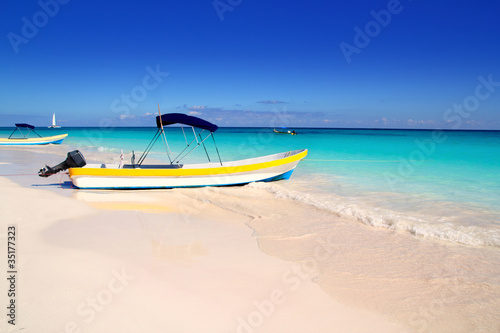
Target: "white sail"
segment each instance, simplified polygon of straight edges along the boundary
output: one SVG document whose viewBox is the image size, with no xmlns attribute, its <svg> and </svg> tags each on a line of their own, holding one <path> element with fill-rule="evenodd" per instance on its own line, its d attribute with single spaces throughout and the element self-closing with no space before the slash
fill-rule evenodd
<svg viewBox="0 0 500 333">
<path fill-rule="evenodd" d="M 52 125 L 47 128 L 61 128 L 61 126 L 56 125 L 55 113 L 53 113 L 52 121 Z"/>
</svg>

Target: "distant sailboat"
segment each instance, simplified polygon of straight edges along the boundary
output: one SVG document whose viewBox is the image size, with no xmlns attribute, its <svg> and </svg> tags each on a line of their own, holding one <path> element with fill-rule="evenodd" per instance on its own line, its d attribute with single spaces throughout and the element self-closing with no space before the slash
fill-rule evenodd
<svg viewBox="0 0 500 333">
<path fill-rule="evenodd" d="M 56 124 L 55 113 L 53 113 L 52 121 L 52 125 L 47 128 L 61 128 L 61 126 L 57 125 Z"/>
</svg>

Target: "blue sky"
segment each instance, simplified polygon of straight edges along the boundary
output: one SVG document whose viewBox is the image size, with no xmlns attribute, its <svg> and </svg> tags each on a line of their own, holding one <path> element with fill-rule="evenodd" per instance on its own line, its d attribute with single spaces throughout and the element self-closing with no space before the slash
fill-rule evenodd
<svg viewBox="0 0 500 333">
<path fill-rule="evenodd" d="M 0 11 L 1 58 L 0 87 L 0 126 L 12 126 L 14 122 L 29 122 L 39 126 L 48 126 L 54 111 L 61 126 L 133 126 L 154 125 L 158 102 L 163 112 L 189 113 L 213 121 L 222 126 L 274 126 L 277 118 L 286 126 L 319 127 L 344 127 L 500 129 L 500 21 L 497 17 L 500 7 L 497 1 L 406 0 L 372 1 L 268 1 L 254 0 L 160 1 L 146 0 L 139 2 L 57 0 L 23 1 L 5 0 Z"/>
</svg>

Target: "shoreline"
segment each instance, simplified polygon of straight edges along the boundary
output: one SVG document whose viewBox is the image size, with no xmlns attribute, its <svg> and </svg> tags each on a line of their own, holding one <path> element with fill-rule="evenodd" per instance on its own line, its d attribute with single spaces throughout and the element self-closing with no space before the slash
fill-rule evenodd
<svg viewBox="0 0 500 333">
<path fill-rule="evenodd" d="M 266 254 L 259 249 L 254 229 L 248 228 L 257 217 L 231 207 L 219 207 L 212 199 L 214 190 L 207 189 L 127 192 L 113 191 L 78 191 L 62 188 L 52 179 L 35 178 L 38 186 L 33 186 L 35 176 L 19 176 L 10 178 L 0 177 L 0 185 L 3 189 L 2 208 L 7 214 L 1 232 L 3 239 L 8 224 L 16 224 L 19 230 L 19 285 L 17 329 L 25 328 L 26 332 L 49 331 L 68 331 L 97 332 L 115 330 L 134 333 L 138 330 L 202 332 L 302 332 L 306 331 L 367 332 L 404 332 L 405 328 L 367 310 L 341 304 L 326 294 L 302 266 Z M 18 168 L 24 173 L 36 165 L 39 152 L 18 152 L 11 151 L 20 161 L 33 154 L 24 165 L 2 163 L 2 170 Z M 3 317 L 0 323 L 9 333 L 13 330 Z M 222 191 L 219 195 L 231 195 Z"/>
</svg>

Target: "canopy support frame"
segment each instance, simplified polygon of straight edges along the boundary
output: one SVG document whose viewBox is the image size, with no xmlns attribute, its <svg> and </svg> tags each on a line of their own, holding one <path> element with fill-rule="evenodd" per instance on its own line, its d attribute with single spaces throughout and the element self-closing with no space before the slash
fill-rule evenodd
<svg viewBox="0 0 500 333">
<path fill-rule="evenodd" d="M 217 154 L 219 159 L 219 161 L 222 167 L 223 165 L 218 149 L 217 145 L 216 145 L 214 137 L 213 132 L 211 132 L 212 140 L 213 138 L 214 145 L 216 149 Z"/>
<path fill-rule="evenodd" d="M 35 133 L 38 137 L 42 138 L 42 136 L 37 133 L 38 132 L 34 131 L 35 130 L 28 127 L 28 131 L 25 135 L 21 130 L 19 126 L 16 126 L 16 130 L 15 128 L 13 132 L 12 132 L 8 138 L 9 140 L 13 136 L 16 131 L 19 131 L 23 137 L 23 138 L 27 138 L 27 137 L 31 132 Z"/>
<path fill-rule="evenodd" d="M 158 105 L 158 110 L 159 116 L 156 117 L 158 130 L 151 141 L 148 145 L 136 164 L 137 166 L 141 166 L 147 156 L 161 135 L 171 165 L 175 163 L 178 164 L 195 149 L 199 146 L 202 145 L 206 154 L 209 163 L 212 163 L 210 156 L 204 143 L 211 135 L 221 165 L 222 167 L 222 160 L 214 139 L 213 132 L 217 130 L 218 126 L 198 118 L 182 114 L 175 114 L 161 115 L 159 104 Z M 169 125 L 177 123 L 191 126 L 194 137 L 195 138 L 188 143 L 187 137 L 183 127 L 181 124 L 181 128 L 187 146 L 174 158 L 170 158 L 174 156 L 174 155 L 170 149 L 165 133 L 164 124 Z M 210 132 L 205 138 L 202 137 L 202 133 L 206 130 Z M 196 139 L 196 145 L 186 152 L 186 151 L 192 144 Z M 197 134 L 194 127 L 200 128 L 201 132 Z M 199 135 L 200 140 L 197 139 Z"/>
<path fill-rule="evenodd" d="M 152 148 L 158 139 L 161 134 L 162 130 L 163 129 L 158 129 L 153 138 L 148 145 L 143 153 L 140 157 L 137 163 L 138 166 L 141 166 L 146 157 L 149 153 Z"/>
<path fill-rule="evenodd" d="M 203 131 L 199 133 L 200 138 L 203 141 L 198 141 L 196 133 L 195 136 L 197 143 L 197 145 L 195 146 L 190 150 L 176 162 L 178 163 L 187 156 L 195 149 L 199 146 L 202 145 L 205 147 L 204 145 L 204 141 L 209 137 L 212 132 L 209 134 L 203 139 L 202 139 L 201 134 L 204 130 Z M 210 162 L 210 159 L 208 153 L 205 148 L 209 162 Z M 193 130 L 194 132 L 194 127 Z"/>
</svg>

